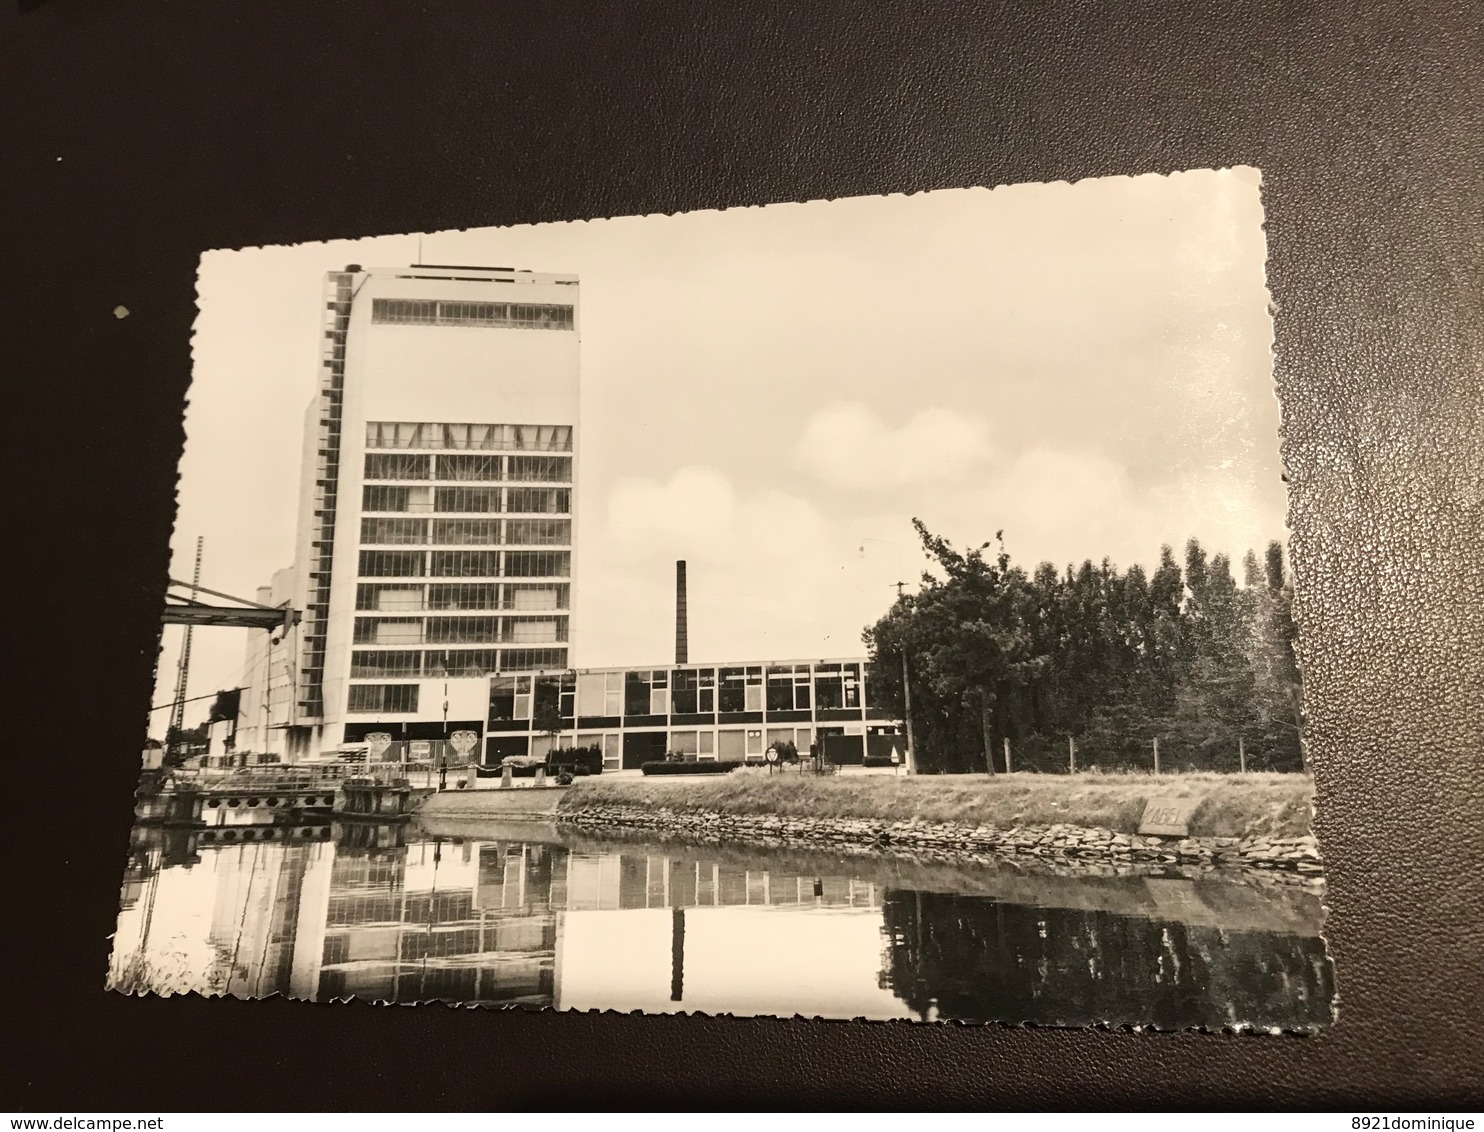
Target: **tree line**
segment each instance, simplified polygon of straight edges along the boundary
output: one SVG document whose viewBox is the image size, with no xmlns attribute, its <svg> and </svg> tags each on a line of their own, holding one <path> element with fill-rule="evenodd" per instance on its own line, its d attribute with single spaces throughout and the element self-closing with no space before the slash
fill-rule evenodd
<svg viewBox="0 0 1484 1132">
<path fill-rule="evenodd" d="M 1106 559 L 1060 570 L 1045 562 L 1029 573 L 1011 562 L 1001 539 L 961 552 L 914 519 L 925 553 L 938 572 L 925 571 L 918 594 L 904 594 L 863 636 L 873 662 L 873 700 L 904 714 L 903 655 L 909 674 L 915 749 L 919 771 L 930 772 L 1004 771 L 1007 739 L 1014 770 L 1067 771 L 1071 746 L 1078 768 L 1151 768 L 1156 739 L 1163 769 L 1235 770 L 1243 757 L 1249 770 L 1303 770 L 1292 588 L 1280 543 L 1272 541 L 1261 558 L 1250 550 L 1243 560 L 1240 586 L 1226 554 L 1209 554 L 1194 537 L 1186 544 L 1183 564 L 1166 545 L 1152 574 L 1136 564 L 1121 571 Z"/>
</svg>

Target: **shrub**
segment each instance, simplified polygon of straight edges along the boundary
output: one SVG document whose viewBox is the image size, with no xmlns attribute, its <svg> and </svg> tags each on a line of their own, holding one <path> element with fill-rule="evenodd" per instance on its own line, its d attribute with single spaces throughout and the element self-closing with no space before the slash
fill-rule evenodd
<svg viewBox="0 0 1484 1132">
<path fill-rule="evenodd" d="M 576 776 L 597 775 L 601 774 L 603 769 L 603 754 L 600 746 L 587 746 L 560 749 L 549 752 L 546 758 L 546 767 L 549 773 L 559 775 L 565 773 Z"/>
<path fill-rule="evenodd" d="M 741 764 L 735 761 L 687 762 L 660 761 L 642 764 L 642 774 L 646 776 L 695 774 L 704 775 L 724 774 L 738 769 Z"/>
</svg>

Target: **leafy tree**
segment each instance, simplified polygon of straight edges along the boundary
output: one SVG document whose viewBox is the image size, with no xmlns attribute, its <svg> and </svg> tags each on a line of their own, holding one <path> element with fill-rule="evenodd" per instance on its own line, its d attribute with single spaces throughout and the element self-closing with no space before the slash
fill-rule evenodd
<svg viewBox="0 0 1484 1132">
<path fill-rule="evenodd" d="M 903 658 L 910 677 L 917 764 L 924 771 L 994 770 L 1004 740 L 1013 743 L 1021 769 L 1065 767 L 1067 739 L 1076 741 L 1082 765 L 1148 767 L 1151 739 L 1163 739 L 1174 761 L 1224 769 L 1235 765 L 1237 742 L 1246 743 L 1253 765 L 1297 769 L 1302 760 L 1297 742 L 1299 677 L 1294 651 L 1291 590 L 1277 543 L 1260 562 L 1250 551 L 1243 560 L 1243 583 L 1238 585 L 1226 554 L 1209 555 L 1195 538 L 1185 546 L 1184 571 L 1170 547 L 1162 547 L 1158 567 L 1149 576 L 1137 565 L 1121 572 L 1108 560 L 1058 570 L 1045 562 L 1029 574 L 1012 564 L 999 539 L 962 552 L 917 522 L 915 526 L 930 566 L 916 595 L 904 595 L 863 635 L 872 656 L 871 700 L 904 713 Z"/>
<path fill-rule="evenodd" d="M 1170 728 L 1180 748 L 1189 756 L 1206 765 L 1222 766 L 1223 759 L 1235 764 L 1237 742 L 1244 736 L 1252 708 L 1255 681 L 1244 651 L 1247 645 L 1248 625 L 1226 555 L 1217 554 L 1208 561 L 1195 539 L 1187 547 L 1187 583 L 1192 588 L 1187 615 L 1187 647 Z"/>
<path fill-rule="evenodd" d="M 208 744 L 208 724 L 204 722 L 194 727 L 188 728 L 168 727 L 165 742 L 165 753 L 161 760 L 165 766 L 179 766 L 190 756 L 205 749 Z"/>
<path fill-rule="evenodd" d="M 239 715 L 241 688 L 218 691 L 207 718 L 208 724 L 227 720 L 235 721 Z"/>
<path fill-rule="evenodd" d="M 549 737 L 553 750 L 564 727 L 557 700 L 553 698 L 537 698 L 533 719 L 533 729 Z"/>
<path fill-rule="evenodd" d="M 976 764 L 994 773 L 995 737 L 1005 726 L 996 714 L 1008 712 L 1031 671 L 1036 667 L 1029 617 L 1035 612 L 1024 573 L 1012 566 L 1002 543 L 992 559 L 985 554 L 991 543 L 961 553 L 917 520 L 913 521 L 925 551 L 946 577 L 925 573 L 919 594 L 900 598 L 893 612 L 866 633 L 867 644 L 896 660 L 893 666 L 900 673 L 902 652 L 905 648 L 914 688 L 922 681 L 921 701 L 926 711 L 919 743 L 931 769 L 965 770 Z M 971 757 L 965 738 L 978 732 L 978 759 Z"/>
<path fill-rule="evenodd" d="M 1293 590 L 1286 574 L 1281 544 L 1275 541 L 1268 545 L 1260 574 L 1253 570 L 1253 598 L 1246 657 L 1254 676 L 1253 715 L 1248 725 L 1258 738 L 1259 749 L 1266 750 L 1283 763 L 1305 762 L 1300 742 L 1301 708 L 1301 679 L 1296 652 L 1297 634 L 1292 612 Z"/>
</svg>

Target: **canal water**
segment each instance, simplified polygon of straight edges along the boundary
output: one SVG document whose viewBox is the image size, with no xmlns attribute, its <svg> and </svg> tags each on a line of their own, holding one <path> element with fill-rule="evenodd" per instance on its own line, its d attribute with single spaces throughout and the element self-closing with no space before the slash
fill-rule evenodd
<svg viewBox="0 0 1484 1132">
<path fill-rule="evenodd" d="M 564 1009 L 1083 1025 L 1316 1030 L 1332 1020 L 1333 974 L 1321 937 L 1321 893 L 1312 887 L 1179 874 L 1148 876 L 1037 873 L 1012 863 L 952 867 L 907 859 L 587 840 L 549 826 L 488 825 L 456 831 L 336 825 L 183 831 L 137 830 L 123 891 L 110 978 L 119 990 L 403 1002 L 433 1001 Z"/>
</svg>

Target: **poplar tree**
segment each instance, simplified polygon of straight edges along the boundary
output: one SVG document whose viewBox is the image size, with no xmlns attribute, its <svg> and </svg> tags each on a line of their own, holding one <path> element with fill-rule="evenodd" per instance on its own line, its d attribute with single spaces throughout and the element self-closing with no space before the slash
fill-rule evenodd
<svg viewBox="0 0 1484 1132">
<path fill-rule="evenodd" d="M 901 714 L 903 656 L 911 676 L 917 763 L 923 771 L 994 771 L 1006 738 L 1019 750 L 1018 768 L 1065 768 L 1067 738 L 1076 740 L 1081 765 L 1148 767 L 1152 739 L 1163 741 L 1171 764 L 1234 769 L 1239 742 L 1246 745 L 1250 765 L 1299 770 L 1299 674 L 1295 657 L 1292 594 L 1279 544 L 1270 544 L 1262 561 L 1248 551 L 1240 587 L 1225 554 L 1209 555 L 1196 538 L 1186 543 L 1183 572 L 1170 546 L 1162 547 L 1158 566 L 1149 576 L 1138 565 L 1121 572 L 1109 560 L 1058 569 L 1044 562 L 1029 575 L 1011 562 L 1001 539 L 962 552 L 915 522 L 929 565 L 917 595 L 904 595 L 863 635 L 873 660 L 871 699 Z"/>
<path fill-rule="evenodd" d="M 1253 570 L 1252 608 L 1247 645 L 1248 663 L 1255 677 L 1251 727 L 1257 735 L 1259 747 L 1282 764 L 1304 762 L 1300 741 L 1301 712 L 1300 708 L 1301 680 L 1296 653 L 1296 628 L 1292 614 L 1293 591 L 1285 570 L 1282 544 L 1272 541 L 1267 548 L 1262 570 Z"/>
</svg>

